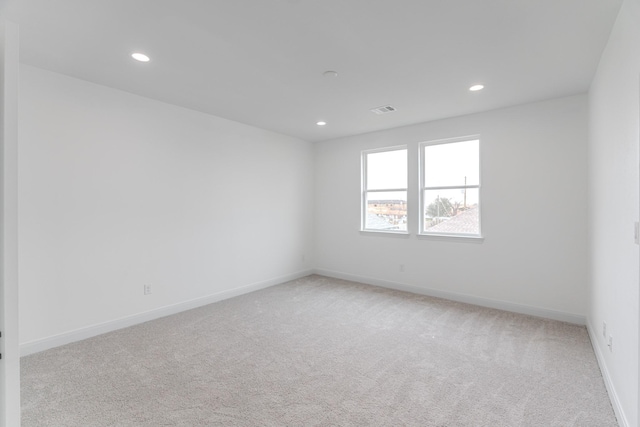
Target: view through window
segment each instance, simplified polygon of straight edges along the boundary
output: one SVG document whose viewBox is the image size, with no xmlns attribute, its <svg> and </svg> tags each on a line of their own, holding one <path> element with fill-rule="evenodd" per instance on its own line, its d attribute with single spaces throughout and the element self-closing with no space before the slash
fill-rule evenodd
<svg viewBox="0 0 640 427">
<path fill-rule="evenodd" d="M 421 167 L 422 173 L 421 180 L 422 184 L 421 205 L 422 214 L 421 223 L 421 234 L 480 236 L 480 174 L 479 151 L 480 141 L 476 138 L 433 142 L 421 144 Z"/>
<path fill-rule="evenodd" d="M 406 232 L 407 228 L 407 147 L 395 147 L 381 150 L 363 152 L 362 160 L 363 174 L 363 208 L 362 229 L 367 230 L 396 232 Z"/>
</svg>

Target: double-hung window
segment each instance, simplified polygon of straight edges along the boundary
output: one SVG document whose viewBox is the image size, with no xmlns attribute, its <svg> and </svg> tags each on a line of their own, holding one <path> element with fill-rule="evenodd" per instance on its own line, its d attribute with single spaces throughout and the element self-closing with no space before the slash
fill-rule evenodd
<svg viewBox="0 0 640 427">
<path fill-rule="evenodd" d="M 407 187 L 408 183 L 407 166 L 407 150 L 406 146 L 367 151 L 362 153 L 362 231 L 369 231 L 407 233 Z"/>
<path fill-rule="evenodd" d="M 429 235 L 481 237 L 480 220 L 480 141 L 478 136 L 421 143 L 420 148 L 421 164 L 421 195 L 420 234 Z"/>
</svg>

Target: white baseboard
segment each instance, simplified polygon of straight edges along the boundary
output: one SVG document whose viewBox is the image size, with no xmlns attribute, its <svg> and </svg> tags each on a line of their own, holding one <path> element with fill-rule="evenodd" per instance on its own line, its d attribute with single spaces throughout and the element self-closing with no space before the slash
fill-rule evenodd
<svg viewBox="0 0 640 427">
<path fill-rule="evenodd" d="M 399 283 L 346 273 L 322 269 L 315 269 L 313 273 L 325 276 L 368 284 L 412 293 L 440 298 L 491 308 L 549 319 L 561 321 L 574 324 L 582 325 L 586 325 L 586 316 L 519 304 L 457 293 L 443 291 Z"/>
<path fill-rule="evenodd" d="M 599 344 L 598 335 L 593 331 L 595 331 L 591 323 L 590 319 L 587 319 L 587 328 L 594 352 L 603 377 L 606 388 L 614 411 L 617 418 L 618 423 L 620 427 L 629 427 L 631 426 L 627 418 L 619 399 L 606 364 L 602 350 Z"/>
<path fill-rule="evenodd" d="M 106 333 L 195 308 L 255 291 L 313 274 L 313 270 L 306 270 L 227 290 L 206 296 L 158 308 L 145 312 L 97 324 L 45 338 L 20 344 L 20 356 L 25 356 Z"/>
</svg>

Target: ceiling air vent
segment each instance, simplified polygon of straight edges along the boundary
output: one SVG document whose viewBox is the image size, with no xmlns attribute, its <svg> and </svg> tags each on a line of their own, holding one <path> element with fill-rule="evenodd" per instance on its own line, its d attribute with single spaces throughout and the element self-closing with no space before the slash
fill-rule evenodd
<svg viewBox="0 0 640 427">
<path fill-rule="evenodd" d="M 388 105 L 387 106 L 383 106 L 371 109 L 370 111 L 371 111 L 379 115 L 384 114 L 390 113 L 396 111 L 396 108 L 392 106 Z"/>
</svg>

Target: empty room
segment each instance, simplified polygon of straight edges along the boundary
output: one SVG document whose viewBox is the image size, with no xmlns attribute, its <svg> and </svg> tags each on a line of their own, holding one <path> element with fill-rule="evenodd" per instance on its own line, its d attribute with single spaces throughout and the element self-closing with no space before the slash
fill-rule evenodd
<svg viewBox="0 0 640 427">
<path fill-rule="evenodd" d="M 366 0 L 8 0 L 0 5 L 2 188 L 0 315 L 0 427 L 84 426 L 519 426 L 634 427 L 639 425 L 640 337 L 640 0 Z"/>
</svg>

